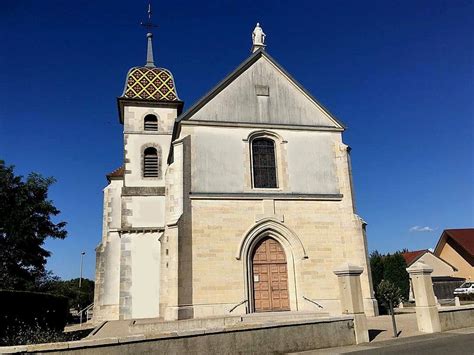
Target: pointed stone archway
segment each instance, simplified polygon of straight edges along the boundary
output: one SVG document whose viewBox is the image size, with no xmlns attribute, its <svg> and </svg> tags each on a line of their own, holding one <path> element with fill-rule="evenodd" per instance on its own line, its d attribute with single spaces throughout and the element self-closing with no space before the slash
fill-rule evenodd
<svg viewBox="0 0 474 355">
<path fill-rule="evenodd" d="M 289 311 L 290 309 L 288 286 L 288 281 L 287 262 L 285 253 L 279 242 L 270 237 L 262 238 L 255 246 L 255 248 L 252 252 L 251 265 L 252 276 L 251 283 L 251 293 L 253 300 L 253 312 L 259 312 L 284 311 Z"/>
<path fill-rule="evenodd" d="M 288 303 L 284 310 L 298 311 L 299 307 L 298 293 L 299 271 L 301 261 L 307 258 L 305 250 L 300 240 L 294 232 L 280 222 L 272 218 L 268 218 L 257 223 L 245 233 L 239 245 L 236 255 L 236 260 L 242 260 L 243 264 L 244 276 L 245 297 L 248 301 L 248 312 L 254 312 L 257 310 L 254 295 L 254 281 L 253 262 L 254 252 L 263 241 L 270 239 L 277 242 L 284 254 L 286 263 Z"/>
</svg>

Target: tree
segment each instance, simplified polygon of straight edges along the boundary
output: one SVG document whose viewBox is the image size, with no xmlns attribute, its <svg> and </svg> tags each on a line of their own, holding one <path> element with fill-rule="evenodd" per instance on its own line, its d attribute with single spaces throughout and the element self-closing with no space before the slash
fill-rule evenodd
<svg viewBox="0 0 474 355">
<path fill-rule="evenodd" d="M 398 333 L 396 325 L 394 310 L 393 311 L 394 305 L 399 304 L 403 299 L 401 292 L 399 287 L 398 287 L 392 282 L 388 280 L 382 280 L 379 284 L 377 288 L 377 292 L 381 300 L 389 310 L 392 320 L 393 329 L 394 337 L 398 337 Z"/>
<path fill-rule="evenodd" d="M 53 177 L 45 178 L 35 173 L 30 173 L 25 181 L 22 176 L 15 176 L 13 166 L 6 166 L 4 162 L 0 160 L 0 288 L 9 289 L 33 289 L 38 282 L 47 275 L 45 270 L 46 258 L 50 256 L 50 252 L 44 249 L 43 245 L 46 237 L 64 239 L 67 235 L 65 222 L 54 223 L 51 218 L 61 213 L 48 198 L 48 189 L 55 181 Z"/>
<path fill-rule="evenodd" d="M 370 265 L 371 269 L 373 286 L 375 290 L 384 277 L 384 269 L 383 256 L 376 250 L 370 254 Z"/>
<path fill-rule="evenodd" d="M 406 272 L 407 265 L 405 260 L 400 252 L 396 252 L 396 253 L 392 255 L 388 254 L 385 258 L 384 263 L 384 273 L 383 279 L 391 281 L 394 285 L 400 289 L 401 295 L 404 299 L 408 299 L 409 293 L 409 275 L 407 271 Z"/>
<path fill-rule="evenodd" d="M 403 299 L 408 299 L 409 289 L 409 276 L 406 270 L 406 263 L 400 251 L 393 254 L 382 255 L 377 251 L 375 251 L 370 254 L 370 261 L 373 285 L 376 299 L 378 300 L 380 313 L 383 314 L 389 309 L 385 308 L 384 303 L 378 290 L 378 287 L 382 280 L 386 280 L 389 281 L 399 288 Z"/>
</svg>

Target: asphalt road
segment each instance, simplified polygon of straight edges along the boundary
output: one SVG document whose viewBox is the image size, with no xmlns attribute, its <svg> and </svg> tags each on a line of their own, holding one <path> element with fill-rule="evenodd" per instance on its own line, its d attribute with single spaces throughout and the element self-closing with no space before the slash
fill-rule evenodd
<svg viewBox="0 0 474 355">
<path fill-rule="evenodd" d="M 347 354 L 386 354 L 409 355 L 413 354 L 446 355 L 474 355 L 474 327 L 470 328 L 465 328 L 441 333 L 425 334 L 410 337 L 400 338 L 348 346 L 334 348 L 318 349 L 294 353 L 300 355 L 324 355 Z"/>
<path fill-rule="evenodd" d="M 431 337 L 419 337 L 418 341 L 413 338 L 407 338 L 406 341 L 399 341 L 390 343 L 388 341 L 383 344 L 377 344 L 378 346 L 372 349 L 366 348 L 359 351 L 350 351 L 349 354 L 396 354 L 400 355 L 405 354 L 416 354 L 443 355 L 474 354 L 474 333 L 466 334 L 442 333 L 434 334 Z"/>
</svg>

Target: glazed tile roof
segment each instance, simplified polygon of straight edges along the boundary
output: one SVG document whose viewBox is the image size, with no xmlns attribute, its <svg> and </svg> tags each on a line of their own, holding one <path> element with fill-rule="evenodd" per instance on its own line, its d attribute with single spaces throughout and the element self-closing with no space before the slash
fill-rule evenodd
<svg viewBox="0 0 474 355">
<path fill-rule="evenodd" d="M 126 84 L 122 97 L 125 98 L 162 101 L 179 101 L 177 94 L 173 77 L 170 71 L 164 68 L 150 67 L 135 67 L 130 69 L 127 75 Z"/>
</svg>

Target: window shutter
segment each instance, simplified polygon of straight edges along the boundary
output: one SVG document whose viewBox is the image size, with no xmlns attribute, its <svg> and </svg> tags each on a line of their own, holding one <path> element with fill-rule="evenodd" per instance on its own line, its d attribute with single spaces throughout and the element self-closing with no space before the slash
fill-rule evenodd
<svg viewBox="0 0 474 355">
<path fill-rule="evenodd" d="M 158 131 L 158 120 L 156 116 L 151 114 L 148 115 L 144 117 L 144 130 L 147 131 Z"/>
<path fill-rule="evenodd" d="M 159 175 L 159 169 L 158 154 L 156 149 L 154 148 L 147 148 L 144 152 L 144 167 L 143 176 L 146 177 L 158 177 Z"/>
</svg>

